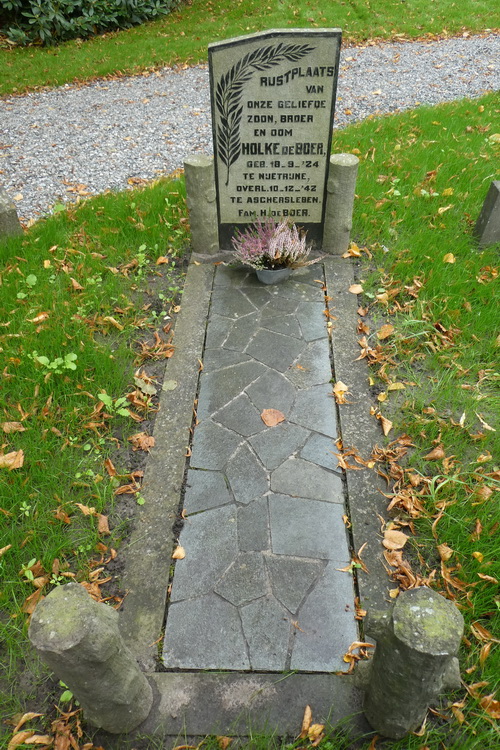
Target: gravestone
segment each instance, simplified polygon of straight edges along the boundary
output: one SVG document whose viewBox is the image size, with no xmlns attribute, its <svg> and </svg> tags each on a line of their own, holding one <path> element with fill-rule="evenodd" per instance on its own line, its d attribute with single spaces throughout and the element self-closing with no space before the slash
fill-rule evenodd
<svg viewBox="0 0 500 750">
<path fill-rule="evenodd" d="M 223 250 L 231 250 L 231 238 L 236 230 L 268 215 L 290 219 L 307 231 L 309 241 L 320 248 L 323 235 L 328 171 L 341 41 L 341 29 L 291 29 L 265 31 L 212 44 L 208 46 L 209 57 L 217 200 L 220 245 Z"/>
<path fill-rule="evenodd" d="M 0 239 L 22 234 L 23 231 L 19 221 L 15 205 L 10 199 L 5 190 L 0 187 Z"/>
<path fill-rule="evenodd" d="M 500 242 L 500 181 L 493 181 L 487 194 L 480 214 L 476 223 L 474 230 L 474 235 L 477 239 L 480 247 L 486 247 Z"/>
</svg>

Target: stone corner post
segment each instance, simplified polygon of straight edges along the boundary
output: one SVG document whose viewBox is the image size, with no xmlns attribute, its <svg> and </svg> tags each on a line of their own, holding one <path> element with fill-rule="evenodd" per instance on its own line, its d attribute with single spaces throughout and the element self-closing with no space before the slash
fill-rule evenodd
<svg viewBox="0 0 500 750">
<path fill-rule="evenodd" d="M 359 163 L 359 159 L 353 154 L 342 153 L 331 155 L 330 159 L 327 186 L 326 206 L 324 232 L 322 249 L 324 253 L 338 256 L 347 251 L 350 239 L 356 183 Z"/>
<path fill-rule="evenodd" d="M 19 221 L 16 208 L 14 204 L 10 199 L 5 191 L 0 186 L 0 240 L 8 237 L 22 234 L 23 230 Z"/>
<path fill-rule="evenodd" d="M 132 654 L 125 646 L 118 629 L 119 614 L 109 606 L 95 602 L 80 584 L 70 583 L 53 589 L 37 606 L 30 623 L 29 634 L 31 642 L 41 657 L 54 672 L 68 687 L 79 701 L 84 711 L 86 719 L 92 724 L 109 732 L 118 733 L 131 731 L 144 721 L 150 712 L 153 700 L 152 689 L 144 674 L 140 670 Z"/>
<path fill-rule="evenodd" d="M 369 613 L 366 630 L 377 642 L 370 669 L 360 676 L 360 681 L 365 681 L 365 693 L 364 712 L 367 719 L 376 732 L 393 739 L 399 739 L 420 726 L 429 707 L 443 690 L 460 687 L 457 654 L 464 628 L 462 615 L 453 603 L 425 586 L 401 592 L 392 609 L 384 613 Z"/>
<path fill-rule="evenodd" d="M 213 158 L 203 154 L 192 154 L 184 162 L 186 189 L 186 201 L 189 211 L 191 234 L 191 241 L 193 252 L 203 255 L 216 255 L 219 251 L 218 217 L 217 213 L 214 162 Z"/>
</svg>

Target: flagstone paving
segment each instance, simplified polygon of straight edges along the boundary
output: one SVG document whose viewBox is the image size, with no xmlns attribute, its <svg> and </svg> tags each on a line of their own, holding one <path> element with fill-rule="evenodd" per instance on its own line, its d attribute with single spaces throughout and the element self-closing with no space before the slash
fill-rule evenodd
<svg viewBox="0 0 500 750">
<path fill-rule="evenodd" d="M 187 556 L 176 562 L 167 616 L 163 658 L 167 669 L 330 672 L 346 670 L 342 656 L 357 638 L 352 575 L 342 570 L 351 562 L 345 521 L 344 488 L 334 455 L 337 434 L 336 411 L 331 384 L 332 372 L 321 264 L 297 271 L 289 280 L 269 288 L 258 283 L 253 273 L 218 266 L 216 272 L 205 346 L 195 429 L 184 498 L 185 522 L 179 540 Z M 284 415 L 283 422 L 268 428 L 260 416 L 264 409 L 276 409 Z"/>
</svg>

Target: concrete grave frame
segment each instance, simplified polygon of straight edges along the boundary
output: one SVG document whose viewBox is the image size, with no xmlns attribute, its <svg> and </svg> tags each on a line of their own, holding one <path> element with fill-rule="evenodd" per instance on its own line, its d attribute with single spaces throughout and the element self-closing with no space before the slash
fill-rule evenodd
<svg viewBox="0 0 500 750">
<path fill-rule="evenodd" d="M 234 732 L 244 736 L 256 731 L 270 731 L 285 735 L 297 733 L 306 703 L 312 702 L 315 720 L 335 724 L 350 717 L 349 723 L 354 734 L 370 731 L 361 713 L 362 694 L 350 676 L 324 673 L 280 675 L 255 672 L 204 673 L 189 671 L 156 672 L 158 645 L 164 623 L 171 556 L 175 543 L 173 527 L 177 515 L 193 421 L 193 407 L 196 396 L 215 267 L 211 264 L 190 264 L 186 278 L 182 309 L 176 324 L 176 356 L 168 361 L 165 380 L 173 390 L 163 392 L 154 432 L 156 443 L 148 461 L 142 492 L 146 502 L 138 510 L 138 518 L 130 541 L 122 553 L 125 560 L 124 587 L 127 593 L 121 614 L 120 629 L 125 642 L 149 677 L 155 694 L 152 712 L 140 728 L 141 732 L 176 736 L 185 729 L 191 735 Z M 361 499 L 353 513 L 357 520 L 354 546 L 358 549 L 366 540 L 370 549 L 363 558 L 377 560 L 378 580 L 360 583 L 362 600 L 382 610 L 387 602 L 388 583 L 375 533 L 380 523 L 372 512 Z M 325 263 L 328 282 L 337 290 L 345 290 L 345 298 L 337 296 L 339 308 L 343 310 L 343 320 L 339 331 L 352 328 L 353 340 L 351 352 L 355 351 L 356 297 L 346 291 L 353 281 L 353 268 L 348 260 L 332 260 Z M 383 498 L 369 482 L 372 471 L 351 472 L 366 475 L 364 484 L 356 477 L 356 491 L 361 491 L 370 507 L 376 504 L 377 512 L 383 513 Z M 352 381 L 353 358 L 343 347 L 348 343 L 339 339 L 334 351 L 339 377 L 346 368 Z M 368 404 L 368 383 L 365 362 L 354 362 L 366 395 L 359 402 Z M 367 436 L 367 443 L 377 432 L 376 423 L 367 412 L 366 422 L 373 421 L 373 429 Z M 350 426 L 346 426 L 348 440 L 355 441 Z M 157 522 L 160 517 L 169 522 L 163 527 Z M 361 450 L 358 431 L 351 421 Z"/>
</svg>

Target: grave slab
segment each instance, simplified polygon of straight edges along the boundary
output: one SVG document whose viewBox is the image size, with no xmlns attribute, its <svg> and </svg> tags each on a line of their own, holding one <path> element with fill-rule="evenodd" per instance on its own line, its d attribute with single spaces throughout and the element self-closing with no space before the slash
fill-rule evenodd
<svg viewBox="0 0 500 750">
<path fill-rule="evenodd" d="M 324 302 L 304 302 L 299 305 L 296 315 L 299 321 L 304 340 L 308 342 L 327 337 L 327 332 L 325 326 L 325 306 Z"/>
<path fill-rule="evenodd" d="M 345 663 L 342 658 L 350 646 L 357 638 L 357 629 L 354 617 L 355 611 L 352 605 L 353 597 L 352 574 L 336 570 L 336 563 L 329 563 L 316 586 L 301 607 L 298 617 L 300 629 L 294 629 L 294 641 L 290 669 L 331 672 L 345 670 Z"/>
<path fill-rule="evenodd" d="M 198 657 L 192 646 L 199 638 L 199 633 L 203 633 L 204 668 L 218 670 L 248 670 L 250 666 L 247 655 L 238 610 L 232 605 L 215 595 L 211 594 L 198 599 L 171 604 L 168 614 L 164 653 L 163 657 L 165 665 L 170 668 L 198 668 Z"/>
<path fill-rule="evenodd" d="M 268 429 L 250 438 L 250 442 L 264 466 L 269 470 L 275 469 L 293 454 L 300 449 L 304 442 L 310 434 L 308 430 L 284 421 L 274 427 Z"/>
<path fill-rule="evenodd" d="M 251 603 L 241 608 L 241 614 L 243 629 L 248 644 L 250 665 L 253 670 L 280 671 L 286 668 L 291 625 L 288 613 L 272 596 Z"/>
<path fill-rule="evenodd" d="M 292 457 L 279 466 L 271 475 L 271 488 L 273 492 L 285 494 L 295 497 L 309 498 L 326 502 L 343 504 L 344 500 L 341 479 L 336 475 L 321 466 L 303 459 Z"/>
<path fill-rule="evenodd" d="M 327 339 L 322 339 L 308 344 L 296 361 L 286 372 L 286 377 L 298 388 L 308 388 L 312 386 L 328 383 L 332 377 L 331 366 L 329 358 L 329 344 Z"/>
<path fill-rule="evenodd" d="M 177 561 L 171 595 L 172 602 L 184 599 L 191 599 L 207 593 L 213 590 L 226 570 L 237 557 L 239 552 L 237 540 L 236 507 L 232 505 L 203 512 L 187 519 L 180 538 L 186 554 L 184 559 Z M 218 543 L 217 555 L 212 553 L 214 538 Z"/>
<path fill-rule="evenodd" d="M 274 408 L 282 412 L 287 416 L 295 400 L 296 390 L 293 386 L 282 374 L 270 369 L 263 374 L 256 381 L 246 388 L 246 392 L 257 409 L 262 410 L 269 408 Z"/>
<path fill-rule="evenodd" d="M 300 457 L 310 461 L 315 461 L 317 464 L 337 473 L 341 474 L 337 457 L 334 453 L 339 452 L 334 440 L 330 437 L 327 437 L 318 433 L 312 433 L 300 452 Z"/>
<path fill-rule="evenodd" d="M 241 441 L 241 436 L 209 421 L 205 421 L 200 427 L 197 434 L 197 440 L 192 452 L 191 459 L 191 466 L 194 468 L 212 470 L 220 470 L 224 469 L 227 463 L 229 456 L 236 451 Z"/>
<path fill-rule="evenodd" d="M 242 551 L 253 551 L 268 550 L 270 546 L 269 519 L 268 504 L 267 497 L 261 497 L 244 506 L 239 507 L 237 513 L 238 537 L 239 549 Z"/>
<path fill-rule="evenodd" d="M 226 471 L 230 485 L 234 495 L 235 499 L 238 503 L 246 504 L 252 500 L 263 495 L 268 492 L 269 486 L 267 473 L 247 444 L 242 444 L 233 457 L 229 459 Z"/>
<path fill-rule="evenodd" d="M 332 388 L 329 384 L 324 384 L 301 390 L 297 392 L 294 405 L 289 417 L 290 421 L 313 431 L 319 432 L 332 438 L 337 438 L 337 431 L 335 411 L 335 403 L 333 397 Z"/>
<path fill-rule="evenodd" d="M 197 413 L 199 420 L 209 416 L 224 406 L 237 396 L 264 372 L 265 368 L 260 362 L 249 361 L 228 367 L 223 370 L 218 369 L 212 372 L 204 371 L 201 380 L 201 385 Z"/>
<path fill-rule="evenodd" d="M 272 547 L 272 552 L 276 555 L 294 556 L 313 559 L 334 560 L 340 567 L 349 564 L 350 557 L 343 517 L 344 509 L 339 505 L 301 498 L 293 498 L 283 495 L 274 494 L 269 497 L 270 520 Z"/>
<path fill-rule="evenodd" d="M 232 501 L 225 476 L 220 472 L 190 469 L 187 474 L 185 495 L 184 502 L 184 508 L 188 514 L 195 513 L 228 504 Z"/>
<path fill-rule="evenodd" d="M 267 582 L 262 555 L 254 552 L 243 552 L 237 557 L 224 574 L 215 588 L 216 593 L 237 607 L 262 597 L 267 593 Z"/>
<path fill-rule="evenodd" d="M 280 372 L 284 372 L 299 356 L 304 348 L 304 344 L 297 339 L 270 331 L 265 329 L 259 329 L 245 351 L 249 355 L 257 360 Z"/>
<path fill-rule="evenodd" d="M 337 435 L 334 400 L 332 396 L 330 350 L 324 314 L 324 288 L 313 280 L 324 273 L 320 267 L 302 275 L 303 282 L 285 281 L 278 290 L 263 290 L 252 282 L 252 277 L 219 266 L 215 273 L 212 310 L 208 323 L 208 341 L 213 318 L 221 344 L 210 348 L 200 380 L 196 426 L 194 432 L 185 494 L 187 517 L 178 540 L 187 555 L 175 564 L 164 644 L 165 663 L 169 668 L 206 670 L 217 669 L 281 672 L 297 662 L 304 671 L 324 671 L 342 661 L 344 642 L 335 630 L 344 626 L 345 613 L 336 612 L 348 595 L 344 578 L 324 573 L 349 564 L 350 556 L 343 516 L 346 512 L 342 482 L 327 453 Z M 313 640 L 297 640 L 292 620 L 303 618 L 311 630 L 306 610 L 310 605 L 322 626 Z M 271 428 L 265 425 L 261 416 L 263 409 L 278 409 L 285 419 Z M 224 348 L 228 344 L 245 349 L 244 353 Z M 341 587 L 335 598 L 329 594 L 336 585 Z M 233 359 L 235 354 L 248 358 L 242 362 Z M 346 603 L 353 609 L 353 592 Z M 328 588 L 329 598 L 323 601 L 323 590 Z M 292 311 L 300 306 L 300 316 Z"/>
<path fill-rule="evenodd" d="M 323 570 L 323 566 L 321 562 L 314 560 L 307 560 L 293 557 L 275 556 L 266 556 L 266 562 L 270 575 L 272 589 L 276 597 L 291 613 L 295 613 Z"/>
<path fill-rule="evenodd" d="M 258 411 L 244 392 L 220 410 L 214 415 L 214 419 L 225 427 L 243 436 L 248 437 L 260 432 L 265 429 L 265 425 L 262 420 Z"/>
</svg>

